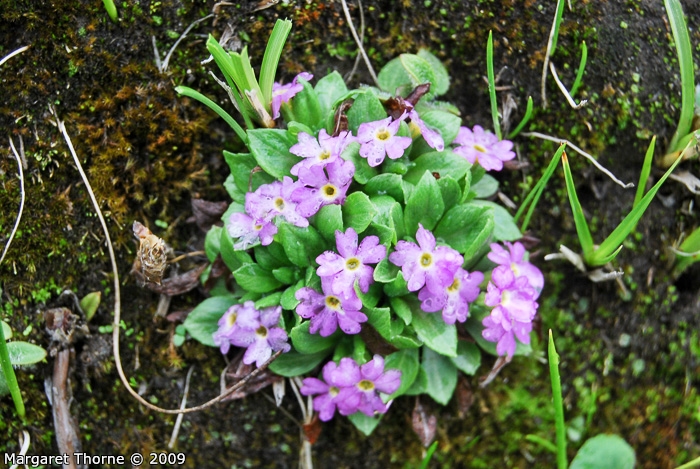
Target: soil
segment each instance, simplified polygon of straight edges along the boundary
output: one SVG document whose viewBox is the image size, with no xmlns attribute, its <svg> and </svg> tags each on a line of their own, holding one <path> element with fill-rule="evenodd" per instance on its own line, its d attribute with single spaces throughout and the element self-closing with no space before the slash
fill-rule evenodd
<svg viewBox="0 0 700 469">
<path fill-rule="evenodd" d="M 26 45 L 32 47 L 1 66 L 0 130 L 24 146 L 27 200 L 20 228 L 0 268 L 1 316 L 21 339 L 51 348 L 42 318 L 46 309 L 65 305 L 60 293 L 68 288 L 81 298 L 91 291 L 102 291 L 101 307 L 87 325 L 91 333 L 72 342 L 71 408 L 83 450 L 92 455 L 127 455 L 133 452 L 176 451 L 186 454 L 186 467 L 295 467 L 300 446 L 299 406 L 290 394 L 279 410 L 262 392 L 184 417 L 174 451 L 166 447 L 176 418 L 144 409 L 121 387 L 111 355 L 112 281 L 104 239 L 88 197 L 47 106 L 52 105 L 66 125 L 108 220 L 122 279 L 122 358 L 127 374 L 148 399 L 170 409 L 179 406 L 188 368 L 195 367 L 187 401 L 193 406 L 219 393 L 219 376 L 226 364 L 219 354 L 190 340 L 177 349 L 171 344 L 176 323 L 154 315 L 159 296 L 139 287 L 129 273 L 137 246 L 130 229 L 134 220 L 142 221 L 179 253 L 201 250 L 205 234 L 193 220 L 192 199 L 227 201 L 222 183 L 229 172 L 220 151 L 238 148 L 233 132 L 202 105 L 175 95 L 174 86 L 185 84 L 225 103 L 225 94 L 207 74 L 205 35 L 219 36 L 229 24 L 257 63 L 275 18 L 291 18 L 294 24 L 277 79 L 287 80 L 304 69 L 318 77 L 337 69 L 353 85 L 371 82 L 362 62 L 353 75 L 356 49 L 338 1 L 269 1 L 251 2 L 135 1 L 118 3 L 119 21 L 111 22 L 101 2 L 71 0 L 44 2 L 0 0 L 0 56 Z M 578 98 L 591 101 L 581 111 L 570 108 L 550 77 L 547 83 L 548 108 L 543 110 L 539 80 L 556 3 L 540 1 L 401 1 L 364 1 L 365 43 L 377 69 L 396 55 L 426 47 L 441 58 L 453 79 L 447 99 L 462 110 L 465 125 L 491 127 L 484 58 L 487 33 L 493 30 L 500 100 L 510 93 L 518 105 L 510 126 L 520 121 L 529 95 L 537 107 L 528 129 L 568 139 L 593 154 L 622 181 L 636 183 L 650 136 L 658 135 L 658 157 L 674 132 L 680 105 L 680 80 L 670 28 L 661 2 L 645 0 L 577 1 L 565 9 L 558 46 L 552 59 L 564 84 L 574 82 L 582 41 L 587 41 L 588 61 Z M 557 252 L 560 244 L 579 250 L 561 171 L 556 171 L 527 233 L 539 239 L 532 259 L 548 276 L 540 307 L 540 340 L 552 328 L 561 358 L 571 458 L 584 439 L 598 433 L 620 433 L 635 449 L 639 468 L 671 468 L 699 456 L 700 404 L 696 380 L 699 353 L 700 266 L 692 266 L 680 276 L 673 276 L 673 247 L 699 225 L 694 195 L 679 183 L 667 182 L 612 265 L 624 273 L 625 291 L 614 282 L 594 283 L 563 261 L 544 262 L 544 254 Z M 554 467 L 554 455 L 524 438 L 528 433 L 554 440 L 545 342 L 535 341 L 533 357 L 518 357 L 484 390 L 477 383 L 493 363 L 487 359 L 476 376 L 465 379 L 463 396 L 444 408 L 424 397 L 420 402 L 437 417 L 437 449 L 431 467 Z M 313 450 L 316 468 L 417 467 L 425 451 L 410 425 L 415 398 L 398 398 L 372 437 L 364 437 L 344 418 L 325 424 Z M 54 358 L 17 372 L 28 411 L 24 426 L 16 416 L 9 396 L 0 397 L 0 446 L 3 452 L 17 452 L 20 429 L 28 430 L 33 441 L 29 454 L 57 454 L 56 434 L 43 383 L 52 374 Z M 635 192 L 618 186 L 570 151 L 579 197 L 599 243 L 630 210 Z M 556 145 L 520 135 L 514 140 L 523 168 L 500 173 L 501 191 L 518 203 L 537 180 Z M 4 247 L 15 219 L 20 193 L 15 160 L 7 147 L 0 159 L 0 233 Z M 152 37 L 163 58 L 183 30 L 215 9 L 218 15 L 197 25 L 172 54 L 167 72 L 156 68 Z M 700 51 L 700 3 L 684 1 L 694 51 Z M 186 312 L 205 297 L 201 288 L 173 299 L 169 312 Z M 679 170 L 697 171 L 697 162 L 686 162 Z M 359 7 L 350 5 L 355 24 L 359 26 Z M 656 181 L 663 171 L 655 168 L 650 179 Z"/>
</svg>

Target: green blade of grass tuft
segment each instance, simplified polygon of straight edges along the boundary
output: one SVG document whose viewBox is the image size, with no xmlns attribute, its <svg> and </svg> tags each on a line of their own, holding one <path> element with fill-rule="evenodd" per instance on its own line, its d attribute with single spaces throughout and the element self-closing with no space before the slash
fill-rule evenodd
<svg viewBox="0 0 700 469">
<path fill-rule="evenodd" d="M 651 141 L 646 153 L 638 185 L 633 204 L 633 208 L 637 206 L 643 197 L 647 182 L 650 174 L 654 151 L 655 149 L 656 136 L 654 136 Z"/>
<path fill-rule="evenodd" d="M 422 469 L 427 469 L 429 464 L 436 449 L 437 449 L 438 443 L 436 440 L 428 449 L 420 467 Z"/>
<path fill-rule="evenodd" d="M 525 209 L 529 204 L 529 207 L 520 229 L 523 233 L 526 231 L 528 224 L 540 197 L 548 181 L 555 170 L 567 145 L 562 144 L 553 157 L 545 171 L 545 172 L 527 196 L 513 219 L 517 222 Z"/>
<path fill-rule="evenodd" d="M 500 141 L 502 139 L 502 135 L 499 120 L 498 108 L 496 98 L 495 82 L 493 62 L 493 46 L 492 31 L 489 31 L 489 36 L 488 36 L 486 57 L 487 65 L 487 73 L 489 93 L 493 123 L 494 127 L 494 132 Z"/>
<path fill-rule="evenodd" d="M 566 153 L 564 152 L 562 156 L 562 162 L 564 170 L 566 186 L 569 199 L 572 210 L 579 241 L 581 245 L 585 260 L 593 253 L 593 242 L 589 227 L 585 218 L 582 207 L 578 199 Z"/>
<path fill-rule="evenodd" d="M 533 111 L 533 100 L 530 95 L 528 98 L 526 111 L 524 117 L 513 131 L 508 134 L 507 138 L 512 139 L 519 134 L 528 122 L 532 115 Z"/>
<path fill-rule="evenodd" d="M 185 86 L 179 86 L 174 89 L 178 94 L 189 97 L 198 101 L 210 108 L 227 122 L 242 141 L 247 145 L 248 141 L 247 135 L 245 131 L 226 111 L 213 101 L 197 91 Z"/>
<path fill-rule="evenodd" d="M 660 179 L 628 214 L 613 232 L 600 245 L 590 256 L 583 256 L 587 263 L 592 266 L 598 266 L 603 265 L 610 260 L 610 256 L 619 252 L 622 243 L 635 226 L 650 204 L 656 194 L 662 185 L 681 161 L 685 152 L 693 145 L 697 142 L 697 137 L 687 143 L 685 150 L 678 157 L 674 163 Z"/>
<path fill-rule="evenodd" d="M 0 325 L 0 372 L 4 374 L 5 380 L 10 391 L 18 415 L 23 419 L 25 415 L 25 408 L 20 391 L 14 370 L 10 359 L 9 352 L 5 339 L 3 328 Z"/>
<path fill-rule="evenodd" d="M 272 99 L 272 89 L 279 61 L 285 45 L 288 36 L 292 28 L 292 23 L 289 19 L 281 20 L 278 19 L 269 38 L 265 51 L 261 67 L 259 84 L 262 92 L 263 101 L 270 111 L 269 107 Z"/>
<path fill-rule="evenodd" d="M 682 8 L 679 0 L 664 0 L 665 7 L 670 21 L 679 62 L 681 79 L 681 114 L 679 118 L 677 129 L 670 142 L 668 147 L 667 154 L 682 148 L 678 141 L 684 136 L 690 133 L 694 114 L 695 96 L 694 69 L 692 48 Z"/>
<path fill-rule="evenodd" d="M 577 91 L 581 84 L 587 60 L 587 46 L 584 40 L 581 45 L 581 57 L 580 62 L 575 80 L 570 90 L 570 95 L 573 97 Z"/>
<path fill-rule="evenodd" d="M 558 469 L 567 469 L 568 464 L 566 452 L 566 430 L 565 426 L 561 382 L 558 368 L 559 362 L 559 356 L 556 351 L 552 332 L 550 328 L 549 333 L 548 355 L 553 401 L 553 407 L 555 415 L 557 465 Z"/>
<path fill-rule="evenodd" d="M 529 434 L 525 436 L 526 440 L 541 446 L 553 454 L 557 454 L 557 449 L 556 445 L 545 439 L 536 435 Z"/>
<path fill-rule="evenodd" d="M 680 275 L 685 269 L 699 260 L 700 260 L 700 228 L 696 228 L 683 242 L 680 247 L 681 255 L 677 254 L 676 259 L 676 264 L 674 268 L 674 276 Z"/>
</svg>

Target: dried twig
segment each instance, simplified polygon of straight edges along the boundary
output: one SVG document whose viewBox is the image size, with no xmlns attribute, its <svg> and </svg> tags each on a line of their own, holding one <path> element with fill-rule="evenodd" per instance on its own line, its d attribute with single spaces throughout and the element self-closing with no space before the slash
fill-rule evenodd
<svg viewBox="0 0 700 469">
<path fill-rule="evenodd" d="M 362 43 L 355 29 L 354 24 L 350 15 L 346 0 L 341 0 L 342 5 L 344 13 L 348 22 L 349 27 L 352 35 L 359 49 L 359 52 L 362 56 L 370 74 L 376 86 L 379 87 L 378 79 L 366 53 Z"/>
<path fill-rule="evenodd" d="M 11 138 L 9 138 L 11 148 L 18 164 L 18 172 L 20 180 L 20 196 L 21 196 L 19 208 L 15 223 L 1 256 L 0 257 L 0 264 L 2 263 L 18 228 L 22 216 L 25 200 L 24 178 L 21 160 Z"/>
<path fill-rule="evenodd" d="M 576 104 L 571 95 L 559 78 L 555 68 L 554 64 L 550 62 L 549 65 L 552 74 L 555 81 L 567 100 L 569 104 L 573 109 L 577 110 L 585 106 L 589 102 L 584 99 L 578 104 Z"/>
</svg>

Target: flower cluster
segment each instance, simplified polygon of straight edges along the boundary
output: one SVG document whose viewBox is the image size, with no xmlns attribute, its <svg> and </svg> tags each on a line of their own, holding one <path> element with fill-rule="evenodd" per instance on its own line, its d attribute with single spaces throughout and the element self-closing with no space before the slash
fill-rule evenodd
<svg viewBox="0 0 700 469">
<path fill-rule="evenodd" d="M 315 259 L 319 266 L 316 273 L 321 279 L 323 295 L 308 286 L 297 291 L 295 298 L 301 302 L 297 308 L 297 313 L 304 318 L 312 318 L 309 331 L 313 334 L 319 331 L 321 336 L 333 335 L 339 325 L 346 334 L 356 334 L 360 332 L 360 324 L 367 321 L 367 316 L 360 311 L 362 304 L 355 291 L 355 281 L 363 293 L 367 292 L 373 280 L 373 268 L 367 264 L 376 264 L 386 257 L 386 246 L 380 245 L 378 236 L 368 236 L 358 245 L 358 235 L 352 227 L 345 232 L 335 231 L 337 253 L 328 250 Z"/>
<path fill-rule="evenodd" d="M 257 310 L 252 301 L 247 301 L 243 304 L 235 305 L 228 309 L 218 322 L 219 328 L 213 335 L 214 344 L 219 347 L 223 354 L 227 354 L 231 345 L 247 348 L 242 361 L 248 365 L 255 362 L 258 367 L 270 358 L 273 351 L 289 351 L 291 347 L 287 342 L 288 338 L 287 334 L 282 328 L 278 327 L 282 308 L 278 306 Z"/>
<path fill-rule="evenodd" d="M 490 260 L 498 264 L 494 269 L 486 292 L 485 305 L 493 307 L 490 315 L 483 319 L 482 323 L 485 328 L 482 333 L 485 339 L 497 343 L 497 354 L 510 356 L 514 354 L 516 346 L 515 337 L 523 344 L 529 344 L 532 325 L 538 306 L 536 301 L 544 284 L 544 279 L 540 270 L 524 259 L 526 250 L 521 243 L 517 242 L 513 244 L 507 242 L 508 251 L 496 243 L 491 244 L 491 251 L 488 256 Z"/>
<path fill-rule="evenodd" d="M 374 355 L 373 359 L 363 365 L 359 366 L 353 359 L 348 357 L 342 358 L 338 364 L 332 361 L 327 363 L 322 370 L 323 381 L 316 378 L 307 378 L 303 380 L 303 385 L 300 390 L 302 394 L 307 396 L 316 395 L 313 400 L 314 409 L 319 413 L 319 418 L 323 421 L 328 421 L 333 417 L 337 408 L 341 415 L 350 415 L 359 411 L 369 416 L 386 412 L 388 408 L 387 404 L 383 401 L 379 393 L 388 395 L 394 393 L 400 386 L 401 371 L 393 369 L 384 371 L 384 359 L 379 355 Z"/>
<path fill-rule="evenodd" d="M 474 301 L 479 295 L 479 285 L 483 280 L 483 274 L 479 272 L 470 273 L 462 268 L 464 259 L 457 251 L 448 246 L 436 246 L 436 241 L 434 235 L 420 224 L 416 236 L 418 244 L 406 241 L 399 241 L 396 246 L 396 251 L 389 255 L 389 260 L 396 265 L 402 267 L 402 273 L 407 283 L 408 291 L 419 291 L 418 297 L 421 302 L 421 309 L 426 312 L 436 312 L 442 310 L 443 319 L 448 324 L 453 324 L 457 321 L 465 323 L 468 313 L 468 303 Z"/>
</svg>

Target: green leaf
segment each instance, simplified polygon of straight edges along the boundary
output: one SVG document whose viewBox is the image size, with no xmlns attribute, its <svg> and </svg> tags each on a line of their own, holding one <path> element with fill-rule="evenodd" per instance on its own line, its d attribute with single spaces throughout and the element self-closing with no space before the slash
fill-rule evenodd
<svg viewBox="0 0 700 469">
<path fill-rule="evenodd" d="M 443 215 L 444 209 L 444 205 L 439 187 L 435 178 L 429 171 L 425 171 L 413 193 L 407 201 L 404 213 L 405 226 L 407 233 L 414 235 L 417 231 L 420 222 L 426 230 L 432 230 Z"/>
<path fill-rule="evenodd" d="M 277 279 L 281 284 L 289 285 L 299 280 L 299 270 L 296 268 L 285 266 L 272 270 L 271 272 L 275 279 Z"/>
<path fill-rule="evenodd" d="M 335 244 L 335 230 L 344 232 L 343 218 L 341 206 L 336 204 L 323 206 L 315 216 L 315 226 L 323 237 L 330 243 Z"/>
<path fill-rule="evenodd" d="M 292 101 L 293 111 L 296 121 L 308 126 L 315 131 L 322 127 L 323 123 L 323 116 L 318 97 L 313 87 L 303 79 L 299 79 L 298 82 L 303 85 L 303 89 L 295 95 Z"/>
<path fill-rule="evenodd" d="M 454 153 L 449 150 L 438 152 L 435 151 L 421 155 L 414 162 L 414 166 L 405 174 L 404 180 L 412 184 L 418 184 L 427 170 L 432 175 L 437 172 L 440 178 L 450 176 L 457 181 L 464 178 L 472 165 L 463 157 Z"/>
<path fill-rule="evenodd" d="M 315 260 L 324 249 L 326 245 L 316 229 L 311 226 L 303 228 L 297 227 L 288 223 L 280 222 L 278 228 L 278 236 L 286 254 L 291 262 L 295 265 L 301 267 L 307 267 L 315 264 Z"/>
<path fill-rule="evenodd" d="M 417 55 L 430 64 L 435 76 L 435 80 L 432 84 L 431 89 L 434 93 L 436 97 L 444 94 L 448 91 L 450 83 L 449 75 L 446 68 L 438 58 L 426 49 L 420 49 Z M 446 141 L 447 144 L 454 139 Z"/>
<path fill-rule="evenodd" d="M 370 436 L 379 423 L 381 416 L 375 417 L 370 417 L 359 411 L 355 413 L 348 416 L 348 418 L 353 425 L 361 432 L 366 436 Z"/>
<path fill-rule="evenodd" d="M 448 325 L 443 320 L 441 314 L 437 313 L 426 313 L 418 308 L 413 308 L 412 324 L 419 339 L 423 341 L 427 347 L 442 355 L 453 357 L 457 357 L 457 333 L 455 325 Z"/>
<path fill-rule="evenodd" d="M 363 311 L 368 316 L 368 323 L 372 325 L 379 334 L 389 341 L 393 335 L 391 331 L 391 321 L 390 308 L 386 307 L 381 308 L 363 307 Z"/>
<path fill-rule="evenodd" d="M 390 304 L 392 309 L 394 313 L 402 319 L 406 325 L 410 325 L 412 321 L 412 313 L 411 306 L 403 298 L 395 297 L 390 299 Z"/>
<path fill-rule="evenodd" d="M 7 342 L 7 348 L 12 365 L 15 366 L 29 365 L 37 363 L 41 361 L 46 357 L 47 353 L 42 347 L 22 341 Z"/>
<path fill-rule="evenodd" d="M 445 207 L 454 207 L 460 203 L 462 195 L 462 191 L 458 182 L 448 175 L 437 180 L 438 185 L 440 189 L 443 202 Z"/>
<path fill-rule="evenodd" d="M 425 372 L 427 377 L 427 387 L 425 391 L 430 396 L 437 402 L 443 405 L 447 405 L 453 394 L 457 383 L 457 368 L 449 358 L 437 353 L 429 348 L 424 348 L 421 366 Z"/>
<path fill-rule="evenodd" d="M 6 341 L 12 338 L 13 333 L 11 327 L 4 321 L 0 321 L 0 327 L 2 327 L 3 336 Z"/>
<path fill-rule="evenodd" d="M 299 280 L 296 284 L 289 287 L 284 291 L 280 300 L 280 304 L 283 309 L 293 311 L 300 302 L 300 301 L 296 299 L 295 294 L 300 288 L 304 287 L 304 280 Z"/>
<path fill-rule="evenodd" d="M 515 223 L 512 215 L 503 207 L 491 201 L 475 200 L 471 204 L 482 207 L 488 207 L 493 209 L 494 226 L 493 235 L 493 241 L 515 241 L 522 238 L 522 234 Z"/>
<path fill-rule="evenodd" d="M 402 273 L 399 271 L 395 279 L 392 281 L 384 285 L 384 291 L 387 296 L 392 297 L 396 297 L 403 296 L 408 294 L 407 283 L 404 278 Z"/>
<path fill-rule="evenodd" d="M 384 283 L 388 283 L 394 281 L 397 277 L 400 268 L 392 263 L 390 263 L 387 256 L 379 262 L 376 266 L 374 270 L 373 277 L 376 282 Z"/>
<path fill-rule="evenodd" d="M 213 333 L 218 330 L 218 322 L 226 311 L 232 306 L 238 303 L 237 299 L 230 295 L 225 296 L 219 296 L 206 299 L 194 308 L 188 315 L 183 324 L 190 335 L 195 339 L 201 343 L 212 347 L 216 346 L 213 341 Z"/>
<path fill-rule="evenodd" d="M 363 232 L 369 225 L 377 212 L 374 205 L 366 194 L 358 191 L 351 194 L 347 197 L 342 209 L 344 226 L 354 228 L 358 234 Z"/>
<path fill-rule="evenodd" d="M 260 299 L 255 302 L 255 308 L 259 310 L 271 307 L 275 307 L 280 305 L 280 300 L 283 292 L 275 292 Z"/>
<path fill-rule="evenodd" d="M 220 247 L 222 231 L 226 231 L 222 227 L 212 226 L 205 236 L 204 249 L 209 262 L 213 263 L 216 259 L 220 251 Z"/>
<path fill-rule="evenodd" d="M 294 142 L 291 142 L 285 130 L 277 129 L 253 129 L 248 131 L 249 142 L 248 143 L 250 150 L 258 165 L 267 173 L 275 178 L 280 180 L 285 176 L 289 176 L 291 167 L 299 161 L 298 157 L 288 152 Z"/>
<path fill-rule="evenodd" d="M 247 252 L 234 249 L 233 240 L 225 229 L 222 229 L 220 235 L 220 251 L 221 257 L 225 264 L 232 272 L 235 271 L 245 264 L 249 264 L 253 262 L 252 258 Z"/>
<path fill-rule="evenodd" d="M 394 393 L 389 396 L 391 400 L 405 393 L 413 384 L 417 376 L 420 366 L 418 358 L 418 349 L 406 349 L 388 355 L 385 359 L 385 370 L 392 369 L 397 369 L 401 371 L 401 385 Z"/>
<path fill-rule="evenodd" d="M 373 177 L 367 181 L 363 190 L 368 196 L 383 195 L 387 195 L 399 202 L 404 202 L 403 183 L 403 179 L 400 175 L 393 173 L 384 173 Z"/>
<path fill-rule="evenodd" d="M 457 351 L 457 356 L 450 359 L 457 368 L 468 375 L 474 375 L 480 366 L 481 362 L 481 353 L 478 346 L 473 343 L 462 340 L 458 342 Z"/>
<path fill-rule="evenodd" d="M 223 155 L 231 171 L 231 175 L 237 188 L 244 194 L 251 191 L 255 191 L 258 187 L 264 184 L 268 184 L 273 182 L 275 178 L 264 172 L 255 169 L 258 165 L 252 154 L 248 153 L 234 153 L 224 150 Z"/>
<path fill-rule="evenodd" d="M 601 434 L 587 440 L 580 449 L 571 463 L 570 469 L 630 469 L 634 468 L 636 460 L 634 450 L 624 439 L 617 435 Z"/>
<path fill-rule="evenodd" d="M 340 157 L 347 161 L 351 161 L 355 166 L 354 180 L 360 184 L 364 184 L 374 177 L 378 174 L 378 170 L 369 166 L 366 158 L 362 158 L 359 154 L 360 144 L 356 142 L 352 142 L 345 148 Z"/>
<path fill-rule="evenodd" d="M 460 117 L 451 113 L 438 110 L 433 110 L 429 111 L 424 111 L 420 113 L 420 117 L 430 128 L 438 130 L 443 139 L 445 146 L 449 145 L 457 136 L 462 122 Z"/>
<path fill-rule="evenodd" d="M 273 275 L 272 272 L 261 267 L 257 263 L 245 264 L 232 273 L 237 283 L 244 289 L 249 292 L 264 293 L 274 291 L 282 285 Z"/>
<path fill-rule="evenodd" d="M 471 191 L 475 192 L 477 198 L 481 198 L 483 199 L 491 197 L 496 194 L 498 190 L 499 184 L 497 180 L 491 176 L 486 173 L 477 183 L 473 184 L 470 188 Z"/>
<path fill-rule="evenodd" d="M 286 40 L 292 28 L 292 22 L 288 19 L 283 20 L 278 19 L 274 26 L 266 47 L 261 66 L 260 73 L 260 88 L 262 93 L 263 103 L 269 108 L 271 102 L 273 85 L 279 61 L 283 51 Z"/>
<path fill-rule="evenodd" d="M 330 350 L 336 343 L 340 334 L 336 331 L 335 333 L 327 337 L 321 337 L 319 333 L 313 334 L 309 334 L 310 321 L 306 321 L 293 328 L 290 333 L 290 337 L 295 350 L 302 354 L 314 354 Z"/>
<path fill-rule="evenodd" d="M 332 107 L 334 102 L 348 93 L 348 89 L 341 75 L 336 70 L 320 79 L 316 84 L 315 89 L 323 116 L 331 114 L 333 110 Z"/>
<path fill-rule="evenodd" d="M 326 350 L 311 354 L 301 354 L 292 349 L 288 352 L 281 355 L 270 364 L 268 368 L 276 374 L 282 376 L 290 378 L 303 375 L 311 371 L 323 361 L 328 355 L 330 351 Z"/>
<path fill-rule="evenodd" d="M 227 122 L 244 144 L 247 144 L 247 135 L 245 131 L 233 118 L 230 114 L 213 101 L 197 91 L 185 86 L 178 86 L 174 88 L 178 94 L 197 100 L 211 109 Z"/>
<path fill-rule="evenodd" d="M 362 123 L 371 122 L 387 118 L 387 113 L 381 102 L 373 92 L 369 91 L 364 91 L 357 95 L 351 107 L 346 113 L 348 120 L 348 128 L 352 131 L 353 135 L 357 135 L 357 130 Z"/>
<path fill-rule="evenodd" d="M 414 88 L 418 85 L 426 83 L 436 84 L 437 80 L 431 64 L 423 58 L 413 54 L 401 54 L 399 57 L 392 60 L 383 67 L 378 76 L 378 80 L 380 88 L 385 91 L 392 94 L 398 93 L 405 96 Z M 429 100 L 436 96 L 436 91 L 431 85 L 431 91 L 422 99 Z"/>
<path fill-rule="evenodd" d="M 80 306 L 84 313 L 85 313 L 86 321 L 90 321 L 95 314 L 100 304 L 101 300 L 101 292 L 98 291 L 89 293 L 84 297 L 80 301 Z"/>
<path fill-rule="evenodd" d="M 433 232 L 436 238 L 446 243 L 464 255 L 465 259 L 471 259 L 484 245 L 488 244 L 495 227 L 493 212 L 489 207 L 482 207 L 470 203 L 451 207 L 443 217 Z"/>
</svg>

